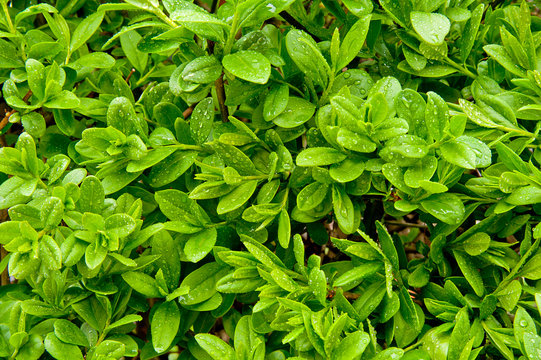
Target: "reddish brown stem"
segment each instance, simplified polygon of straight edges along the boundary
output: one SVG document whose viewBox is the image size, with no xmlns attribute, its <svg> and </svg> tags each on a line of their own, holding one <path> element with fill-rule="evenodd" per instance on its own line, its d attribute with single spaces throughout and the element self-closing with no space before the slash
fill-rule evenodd
<svg viewBox="0 0 541 360">
<path fill-rule="evenodd" d="M 126 79 L 126 81 L 128 84 L 131 77 L 135 72 L 136 70 L 133 68 L 132 68 L 129 74 Z"/>
<path fill-rule="evenodd" d="M 226 97 L 225 94 L 223 79 L 223 73 L 216 81 L 215 83 L 217 96 L 219 104 L 222 120 L 223 122 L 227 122 L 229 116 L 227 107 L 225 104 Z"/>
<path fill-rule="evenodd" d="M 0 131 L 6 126 L 9 120 L 10 116 L 17 112 L 17 111 L 13 109 L 8 112 L 6 112 L 4 117 L 0 122 Z M 24 97 L 23 96 L 23 101 L 26 102 L 28 101 L 32 94 L 32 92 L 33 91 L 29 90 L 28 91 Z"/>
<path fill-rule="evenodd" d="M 193 106 L 190 106 L 190 107 L 185 110 L 184 109 L 183 115 L 184 119 L 186 119 L 192 114 L 193 110 Z"/>
</svg>

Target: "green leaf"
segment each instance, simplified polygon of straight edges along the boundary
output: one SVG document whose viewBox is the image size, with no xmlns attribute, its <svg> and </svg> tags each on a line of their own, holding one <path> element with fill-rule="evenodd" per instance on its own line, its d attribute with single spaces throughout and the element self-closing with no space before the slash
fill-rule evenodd
<svg viewBox="0 0 541 360">
<path fill-rule="evenodd" d="M 33 15 L 46 12 L 53 13 L 58 13 L 57 9 L 50 5 L 46 3 L 41 4 L 29 6 L 22 11 L 18 12 L 14 19 L 14 24 L 17 25 L 24 19 Z"/>
<path fill-rule="evenodd" d="M 174 301 L 170 301 L 159 304 L 153 314 L 150 325 L 151 325 L 152 344 L 154 349 L 157 353 L 163 353 L 171 346 L 176 335 L 179 329 L 180 321 L 180 312 L 177 305 Z"/>
<path fill-rule="evenodd" d="M 285 39 L 286 47 L 289 55 L 301 71 L 316 84 L 324 88 L 327 86 L 330 68 L 327 62 L 321 53 L 317 45 L 310 35 L 302 31 L 294 29 L 288 32 Z"/>
<path fill-rule="evenodd" d="M 410 1 L 398 0 L 382 0 L 381 5 L 386 12 L 399 24 L 403 27 L 408 27 L 410 21 L 409 16 L 412 9 L 412 4 Z"/>
<path fill-rule="evenodd" d="M 319 205 L 325 198 L 328 192 L 329 186 L 325 184 L 317 182 L 314 182 L 309 184 L 302 189 L 297 196 L 297 205 L 300 210 L 307 211 L 313 209 Z"/>
<path fill-rule="evenodd" d="M 46 337 L 44 342 L 45 348 L 50 355 L 59 360 L 83 360 L 83 356 L 78 346 L 64 343 L 57 338 L 54 333 L 50 332 Z"/>
<path fill-rule="evenodd" d="M 138 34 L 136 30 L 132 30 L 127 32 L 120 35 L 120 41 L 122 49 L 128 59 L 135 69 L 142 73 L 145 71 L 147 65 L 148 59 L 148 55 L 142 52 L 137 49 L 137 45 L 143 38 Z"/>
<path fill-rule="evenodd" d="M 396 271 L 400 268 L 397 250 L 395 247 L 393 240 L 384 225 L 380 222 L 376 220 L 376 228 L 381 248 L 386 257 L 387 257 L 393 266 Z"/>
<path fill-rule="evenodd" d="M 342 287 L 346 290 L 352 289 L 360 283 L 364 279 L 371 276 L 377 272 L 383 269 L 383 264 L 379 261 L 373 261 L 357 266 L 352 269 L 347 271 L 340 276 L 334 281 L 333 285 L 337 287 Z"/>
<path fill-rule="evenodd" d="M 70 136 L 73 135 L 77 123 L 74 117 L 72 110 L 66 109 L 53 109 L 52 111 L 54 118 L 56 124 L 60 131 L 66 135 Z"/>
<path fill-rule="evenodd" d="M 78 97 L 70 91 L 66 90 L 62 90 L 61 92 L 48 99 L 43 106 L 52 109 L 72 109 L 76 108 L 80 105 L 80 101 Z"/>
<path fill-rule="evenodd" d="M 427 64 L 427 60 L 426 57 L 415 52 L 408 47 L 406 46 L 402 46 L 403 53 L 408 64 L 414 71 L 421 71 L 425 68 Z"/>
<path fill-rule="evenodd" d="M 47 235 L 44 235 L 41 240 L 39 251 L 42 258 L 43 265 L 44 265 L 50 270 L 59 270 L 62 266 L 62 253 L 60 248 L 56 241 L 51 237 Z"/>
<path fill-rule="evenodd" d="M 45 100 L 44 99 L 46 83 L 46 76 L 45 67 L 39 61 L 32 59 L 28 59 L 25 64 L 28 80 L 28 84 L 33 94 L 41 101 Z"/>
<path fill-rule="evenodd" d="M 207 263 L 199 267 L 186 276 L 181 283 L 180 288 L 189 288 L 189 293 L 186 295 L 179 298 L 180 305 L 193 305 L 201 303 L 211 298 L 216 292 L 216 284 L 219 279 L 229 272 L 229 269 L 215 262 Z"/>
<path fill-rule="evenodd" d="M 336 139 L 339 144 L 345 148 L 354 151 L 364 153 L 370 153 L 376 150 L 377 146 L 368 136 L 356 133 L 345 128 L 339 128 Z"/>
<path fill-rule="evenodd" d="M 229 25 L 219 19 L 213 15 L 205 11 L 197 11 L 190 9 L 183 9 L 175 11 L 170 15 L 171 19 L 199 36 L 215 41 L 222 42 L 224 39 L 224 30 L 229 30 Z"/>
<path fill-rule="evenodd" d="M 470 325 L 468 311 L 468 307 L 463 307 L 457 314 L 455 319 L 455 323 L 449 342 L 449 348 L 448 352 L 447 359 L 452 360 L 459 360 L 462 351 L 464 347 L 467 343 L 470 337 L 469 333 L 470 331 Z"/>
<path fill-rule="evenodd" d="M 416 164 L 415 164 L 407 169 L 404 174 L 404 182 L 408 187 L 416 188 L 421 187 L 422 181 L 429 181 L 433 176 L 437 169 L 438 163 L 437 158 L 432 156 L 428 156 L 418 161 Z"/>
<path fill-rule="evenodd" d="M 343 161 L 347 156 L 338 150 L 332 148 L 324 147 L 315 147 L 313 148 L 309 148 L 304 150 L 297 156 L 296 161 L 298 166 L 322 166 L 329 165 Z"/>
<path fill-rule="evenodd" d="M 157 298 L 162 296 L 157 284 L 156 280 L 150 276 L 141 272 L 130 271 L 122 274 L 122 277 L 131 288 L 148 298 Z"/>
<path fill-rule="evenodd" d="M 286 208 L 283 208 L 280 213 L 278 219 L 278 240 L 280 244 L 284 249 L 288 249 L 291 236 L 291 229 L 290 218 Z"/>
<path fill-rule="evenodd" d="M 348 10 L 356 16 L 360 17 L 363 15 L 371 13 L 373 9 L 373 3 L 369 0 L 343 0 L 343 4 L 348 8 Z"/>
<path fill-rule="evenodd" d="M 417 11 L 412 11 L 410 14 L 412 27 L 422 39 L 426 42 L 433 45 L 438 45 L 443 43 L 447 34 L 449 33 L 450 27 L 450 20 L 445 16 L 438 13 L 428 13 Z"/>
<path fill-rule="evenodd" d="M 541 187 L 532 185 L 521 187 L 512 192 L 505 200 L 508 203 L 514 205 L 526 205 L 539 203 L 541 200 Z"/>
<path fill-rule="evenodd" d="M 149 174 L 149 184 L 154 187 L 160 187 L 168 184 L 177 179 L 189 169 L 194 162 L 198 152 L 192 151 L 176 151 L 152 167 L 152 168 Z"/>
<path fill-rule="evenodd" d="M 69 49 L 71 53 L 75 52 L 78 48 L 82 46 L 94 33 L 100 25 L 104 17 L 105 13 L 102 11 L 97 11 L 82 20 L 74 31 L 72 35 Z"/>
<path fill-rule="evenodd" d="M 201 227 L 210 222 L 207 214 L 197 203 L 189 198 L 188 195 L 178 190 L 169 189 L 156 192 L 155 195 L 155 199 L 159 206 L 163 214 L 171 220 L 189 222 L 187 223 Z"/>
<path fill-rule="evenodd" d="M 459 251 L 453 251 L 453 255 L 455 256 L 457 263 L 464 276 L 468 282 L 474 290 L 475 294 L 480 297 L 485 293 L 485 289 L 482 278 L 478 270 L 474 265 L 473 261 L 469 256 L 464 254 Z"/>
<path fill-rule="evenodd" d="M 214 104 L 212 98 L 206 98 L 198 103 L 195 107 L 191 116 L 190 121 L 190 132 L 192 137 L 196 142 L 197 144 L 201 144 L 205 143 L 210 134 L 212 130 L 214 118 Z"/>
<path fill-rule="evenodd" d="M 89 347 L 89 343 L 87 338 L 83 332 L 76 325 L 69 321 L 64 319 L 59 319 L 54 322 L 54 332 L 57 338 L 63 342 L 69 344 L 77 345 L 85 347 Z"/>
<path fill-rule="evenodd" d="M 410 166 L 416 163 L 420 159 L 424 158 L 428 152 L 428 148 L 425 141 L 421 138 L 411 135 L 402 135 L 391 139 L 387 142 L 385 146 L 380 152 L 381 158 L 388 162 L 390 162 L 400 166 Z"/>
<path fill-rule="evenodd" d="M 94 269 L 101 265 L 105 259 L 107 255 L 107 248 L 103 246 L 96 240 L 86 248 L 85 255 L 85 262 L 89 269 Z"/>
<path fill-rule="evenodd" d="M 126 237 L 135 230 L 136 224 L 135 220 L 130 216 L 126 214 L 113 214 L 105 219 L 105 229 L 108 234 L 115 236 L 122 237 Z"/>
<path fill-rule="evenodd" d="M 528 165 L 522 160 L 518 154 L 517 154 L 507 146 L 501 142 L 496 144 L 496 149 L 501 160 L 508 169 L 512 171 L 516 171 L 523 174 L 529 174 L 530 172 Z"/>
<path fill-rule="evenodd" d="M 196 334 L 195 338 L 198 344 L 209 354 L 212 359 L 217 360 L 236 360 L 235 353 L 232 347 L 219 338 L 213 335 L 207 334 Z"/>
<path fill-rule="evenodd" d="M 199 232 L 191 236 L 188 240 L 184 248 L 184 252 L 188 260 L 194 263 L 198 262 L 201 260 L 211 251 L 215 244 L 217 239 L 217 233 L 216 228 L 210 228 Z"/>
<path fill-rule="evenodd" d="M 83 181 L 80 188 L 80 195 L 79 200 L 77 204 L 80 211 L 83 212 L 90 212 L 100 214 L 104 205 L 105 196 L 103 187 L 99 179 L 93 176 L 87 176 Z"/>
<path fill-rule="evenodd" d="M 333 360 L 342 360 L 359 359 L 363 353 L 370 342 L 370 338 L 368 334 L 361 331 L 357 331 L 352 333 L 347 334 L 340 342 L 336 348 L 334 349 L 330 358 Z"/>
<path fill-rule="evenodd" d="M 12 44 L 7 41 L 0 39 L 0 69 L 10 69 L 24 67 L 24 63 L 22 62 L 17 54 L 17 50 Z"/>
<path fill-rule="evenodd" d="M 60 198 L 56 197 L 48 197 L 41 205 L 40 215 L 42 224 L 45 230 L 51 230 L 57 226 L 60 222 L 64 214 L 64 203 Z"/>
<path fill-rule="evenodd" d="M 521 77 L 526 77 L 526 70 L 516 63 L 514 59 L 511 57 L 503 46 L 495 44 L 490 44 L 483 47 L 484 51 L 508 71 L 514 75 Z"/>
<path fill-rule="evenodd" d="M 222 66 L 218 60 L 213 56 L 202 56 L 196 58 L 188 63 L 183 69 L 181 73 L 182 79 L 186 82 L 199 83 L 204 84 L 211 83 L 218 79 L 222 73 Z"/>
<path fill-rule="evenodd" d="M 467 22 L 461 35 L 460 44 L 460 53 L 461 61 L 465 63 L 472 49 L 477 36 L 484 11 L 485 5 L 480 3 L 473 11 L 471 17 Z"/>
<path fill-rule="evenodd" d="M 258 181 L 256 180 L 251 180 L 243 183 L 235 188 L 229 193 L 221 198 L 217 206 L 217 214 L 223 214 L 237 209 L 246 203 L 254 193 L 256 189 Z"/>
<path fill-rule="evenodd" d="M 280 127 L 285 128 L 294 128 L 301 125 L 305 123 L 312 118 L 315 112 L 315 106 L 310 102 L 301 98 L 297 97 L 290 96 L 287 103 L 286 108 L 272 120 L 274 124 Z"/>
<path fill-rule="evenodd" d="M 74 64 L 78 66 L 93 68 L 100 68 L 98 69 L 107 68 L 112 68 L 115 64 L 115 58 L 108 54 L 103 52 L 95 52 L 88 54 L 84 55 L 77 59 Z"/>
<path fill-rule="evenodd" d="M 248 0 L 238 4 L 237 9 L 239 14 L 240 22 L 239 27 L 259 27 L 263 21 L 273 17 L 289 7 L 295 0 Z"/>
<path fill-rule="evenodd" d="M 421 202 L 422 207 L 430 214 L 442 221 L 448 224 L 458 225 L 462 222 L 465 215 L 465 208 L 461 200 L 456 195 L 444 193 L 445 194 L 434 194 L 423 200 Z"/>
<path fill-rule="evenodd" d="M 133 106 L 129 99 L 125 97 L 116 97 L 111 102 L 107 111 L 107 125 L 115 128 L 119 130 L 127 136 L 130 135 L 135 134 L 141 137 L 146 135 L 137 117 L 137 115 Z"/>
<path fill-rule="evenodd" d="M 346 183 L 354 180 L 361 176 L 365 168 L 365 162 L 358 158 L 352 157 L 348 158 L 337 164 L 332 164 L 329 170 L 329 174 L 336 182 Z"/>
<path fill-rule="evenodd" d="M 241 240 L 244 244 L 248 250 L 254 257 L 267 267 L 272 268 L 278 267 L 285 268 L 285 266 L 278 256 L 273 253 L 266 247 L 255 240 L 245 235 L 241 235 Z"/>
<path fill-rule="evenodd" d="M 284 84 L 273 84 L 270 90 L 264 101 L 263 112 L 263 116 L 266 121 L 271 121 L 275 118 L 286 109 L 289 99 L 289 89 L 288 85 Z"/>
<path fill-rule="evenodd" d="M 536 254 L 526 262 L 519 273 L 522 276 L 528 279 L 536 280 L 541 279 L 541 266 L 539 262 L 541 258 L 540 254 Z"/>
<path fill-rule="evenodd" d="M 360 17 L 351 27 L 344 38 L 340 47 L 338 58 L 339 60 L 335 70 L 340 70 L 349 64 L 357 56 L 363 45 L 369 29 L 371 14 L 369 14 Z"/>
<path fill-rule="evenodd" d="M 440 147 L 441 154 L 444 159 L 450 163 L 467 169 L 475 169 L 476 167 L 477 157 L 473 150 L 464 144 L 456 140 L 451 140 L 442 144 Z"/>
<path fill-rule="evenodd" d="M 31 112 L 26 114 L 21 117 L 21 122 L 23 126 L 25 131 L 31 135 L 36 138 L 40 138 L 45 134 L 46 130 L 46 123 L 44 117 L 40 113 L 36 112 Z"/>
<path fill-rule="evenodd" d="M 429 133 L 435 141 L 440 141 L 444 137 L 446 128 L 448 127 L 449 123 L 448 107 L 444 100 L 437 94 L 430 91 L 427 93 L 428 99 L 425 112 L 425 120 L 427 128 Z"/>
<path fill-rule="evenodd" d="M 241 50 L 241 51 L 231 54 L 225 56 L 222 61 L 224 68 L 233 75 L 247 81 L 260 84 L 265 84 L 269 80 L 271 69 L 271 65 L 268 59 L 260 53 L 250 50 Z"/>
<path fill-rule="evenodd" d="M 472 256 L 476 256 L 480 255 L 484 252 L 489 248 L 491 239 L 489 235 L 483 232 L 478 232 L 469 237 L 464 241 L 463 246 L 464 244 L 464 249 L 468 254 Z"/>
</svg>

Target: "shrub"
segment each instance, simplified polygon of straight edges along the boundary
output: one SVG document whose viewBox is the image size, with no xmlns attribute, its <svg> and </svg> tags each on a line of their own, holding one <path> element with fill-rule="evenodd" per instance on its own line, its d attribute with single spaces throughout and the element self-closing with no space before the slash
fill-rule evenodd
<svg viewBox="0 0 541 360">
<path fill-rule="evenodd" d="M 0 0 L 0 78 L 5 116 L 1 121 L 0 208 L 8 210 L 0 227 L 0 243 L 4 248 L 0 271 L 6 270 L 0 290 L 0 357 L 4 359 L 118 359 L 124 357 L 214 360 L 350 359 L 541 359 L 541 250 L 541 170 L 541 20 L 534 5 L 528 2 L 439 0 L 231 0 L 216 2 L 177 0 L 130 0 L 114 3 L 90 0 L 43 2 Z"/>
</svg>

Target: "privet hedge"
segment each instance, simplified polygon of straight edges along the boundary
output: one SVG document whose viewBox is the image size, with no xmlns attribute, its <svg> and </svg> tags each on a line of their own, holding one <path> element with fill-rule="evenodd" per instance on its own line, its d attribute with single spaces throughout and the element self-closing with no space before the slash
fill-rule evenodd
<svg viewBox="0 0 541 360">
<path fill-rule="evenodd" d="M 0 209 L 6 209 L 0 231 L 3 276 L 0 291 L 0 359 L 119 359 L 123 357 L 208 360 L 354 359 L 405 360 L 541 359 L 541 225 L 541 22 L 535 2 L 468 0 L 230 0 L 215 2 L 178 0 L 68 1 L 0 0 L 0 67 L 1 97 Z"/>
</svg>

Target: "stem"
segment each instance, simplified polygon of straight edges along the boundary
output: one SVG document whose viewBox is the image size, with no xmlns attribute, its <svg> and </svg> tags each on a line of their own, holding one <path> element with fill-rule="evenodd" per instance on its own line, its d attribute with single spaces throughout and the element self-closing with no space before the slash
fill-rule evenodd
<svg viewBox="0 0 541 360">
<path fill-rule="evenodd" d="M 2 1 L 2 8 L 9 27 L 11 33 L 15 34 L 16 32 L 16 30 L 9 14 L 9 10 L 7 5 L 7 1 Z"/>
<path fill-rule="evenodd" d="M 293 85 L 282 80 L 276 79 L 274 79 L 274 81 L 279 83 L 288 85 L 289 87 L 303 97 L 304 97 L 305 94 L 299 89 Z"/>
<path fill-rule="evenodd" d="M 211 13 L 215 13 L 217 9 L 218 5 L 218 0 L 213 0 L 211 6 L 210 11 Z"/>
<path fill-rule="evenodd" d="M 397 221 L 389 220 L 384 222 L 386 224 L 398 226 L 410 227 L 417 228 L 421 228 L 425 229 L 429 227 L 425 224 L 409 223 Z"/>
<path fill-rule="evenodd" d="M 193 110 L 193 108 L 195 107 L 191 106 L 189 107 L 185 110 L 184 110 L 183 114 L 183 118 L 186 119 L 192 114 Z"/>
<path fill-rule="evenodd" d="M 172 147 L 177 148 L 183 150 L 190 150 L 202 151 L 206 150 L 202 147 L 197 145 L 181 144 L 176 144 L 178 145 L 169 145 Z"/>
<path fill-rule="evenodd" d="M 421 341 L 416 342 L 418 343 L 413 344 L 408 347 L 404 349 L 404 353 L 408 352 L 409 351 L 414 349 L 423 343 L 422 339 Z"/>
<path fill-rule="evenodd" d="M 164 12 L 159 9 L 155 9 L 158 10 L 154 12 L 160 19 L 169 25 L 174 28 L 176 28 L 178 25 L 169 18 Z"/>
<path fill-rule="evenodd" d="M 490 199 L 476 198 L 468 196 L 460 195 L 461 194 L 457 195 L 463 200 L 469 200 L 479 202 L 490 203 L 494 203 L 498 202 L 498 200 Z"/>
<path fill-rule="evenodd" d="M 132 68 L 126 79 L 126 83 L 130 84 L 129 83 L 130 79 L 133 74 L 134 74 L 136 70 L 133 68 Z"/>
<path fill-rule="evenodd" d="M 7 268 L 3 271 L 0 276 L 0 286 L 2 286 L 10 284 L 9 274 L 8 273 Z M 0 222 L 5 222 L 8 218 L 8 214 L 7 210 L 1 210 L 0 213 Z M 4 249 L 3 245 L 0 245 L 0 261 L 4 259 L 8 256 L 8 252 Z"/>
<path fill-rule="evenodd" d="M 291 25 L 297 29 L 301 30 L 305 32 L 311 36 L 316 42 L 321 42 L 321 39 L 315 35 L 309 32 L 307 28 L 304 26 L 291 15 L 287 12 L 283 11 L 278 14 Z"/>
<path fill-rule="evenodd" d="M 237 29 L 240 18 L 240 16 L 236 8 L 235 9 L 235 10 L 230 31 L 224 50 L 224 55 L 226 55 L 230 54 L 235 38 L 238 29 Z"/>
<path fill-rule="evenodd" d="M 205 227 L 208 228 L 212 228 L 221 226 L 225 226 L 229 223 L 226 221 L 222 221 L 224 222 L 215 223 L 211 224 Z"/>
<path fill-rule="evenodd" d="M 17 110 L 13 109 L 11 110 L 5 114 L 4 118 L 0 121 L 0 131 L 8 124 L 10 116 L 17 112 Z M 33 91 L 29 90 L 22 100 L 26 103 L 31 96 Z"/>
<path fill-rule="evenodd" d="M 156 64 L 142 77 L 136 82 L 136 87 L 138 87 L 146 81 L 147 79 L 152 73 L 157 66 L 159 64 Z M 127 81 L 130 79 L 128 78 L 126 81 Z M 131 76 L 131 73 L 130 74 Z"/>
<path fill-rule="evenodd" d="M 449 58 L 446 58 L 444 61 L 449 65 L 455 68 L 459 71 L 463 73 L 465 75 L 473 79 L 477 79 L 477 75 L 476 75 L 467 69 L 467 68 L 460 65 L 455 62 Z"/>
<path fill-rule="evenodd" d="M 228 122 L 228 119 L 229 115 L 227 106 L 225 104 L 226 98 L 223 80 L 223 73 L 215 82 L 216 91 L 217 99 L 218 99 L 222 122 Z"/>
<path fill-rule="evenodd" d="M 328 97 L 328 95 L 330 92 L 333 85 L 335 76 L 333 71 L 330 75 L 329 82 L 327 87 L 323 93 L 321 97 L 319 102 L 320 106 L 324 105 L 327 101 Z"/>
</svg>

